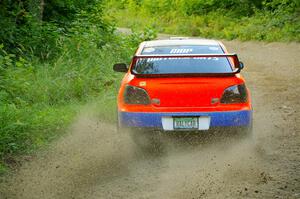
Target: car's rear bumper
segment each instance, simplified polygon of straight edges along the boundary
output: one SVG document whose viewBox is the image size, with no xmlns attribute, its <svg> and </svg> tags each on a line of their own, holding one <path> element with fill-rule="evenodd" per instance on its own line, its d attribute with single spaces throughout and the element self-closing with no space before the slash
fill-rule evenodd
<svg viewBox="0 0 300 199">
<path fill-rule="evenodd" d="M 209 123 L 210 128 L 217 127 L 237 127 L 250 126 L 252 122 L 252 110 L 242 110 L 240 111 L 235 111 L 213 112 L 188 112 L 190 113 L 184 112 L 165 113 L 133 112 L 118 112 L 119 121 L 119 125 L 123 127 L 131 127 L 148 128 L 152 128 L 163 129 L 162 118 L 167 117 L 176 117 L 180 116 L 187 117 L 185 116 L 198 117 L 210 117 L 210 125 Z"/>
</svg>

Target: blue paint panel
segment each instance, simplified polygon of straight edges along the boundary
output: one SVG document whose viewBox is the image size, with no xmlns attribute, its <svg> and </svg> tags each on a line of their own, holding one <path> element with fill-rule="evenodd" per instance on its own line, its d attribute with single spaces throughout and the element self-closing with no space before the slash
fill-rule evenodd
<svg viewBox="0 0 300 199">
<path fill-rule="evenodd" d="M 119 112 L 119 120 L 121 125 L 132 127 L 149 127 L 162 128 L 161 117 L 166 116 L 211 116 L 211 122 L 210 127 L 219 127 L 242 126 L 247 126 L 251 124 L 252 120 L 252 111 L 248 111 L 244 110 L 245 111 L 237 111 L 215 112 L 202 112 L 180 113 L 153 113 L 131 112 Z"/>
</svg>

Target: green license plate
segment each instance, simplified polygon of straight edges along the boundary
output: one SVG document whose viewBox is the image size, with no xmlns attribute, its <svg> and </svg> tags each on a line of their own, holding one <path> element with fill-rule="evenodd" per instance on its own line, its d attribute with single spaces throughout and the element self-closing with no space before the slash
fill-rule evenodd
<svg viewBox="0 0 300 199">
<path fill-rule="evenodd" d="M 173 120 L 173 125 L 174 129 L 198 129 L 199 127 L 198 117 L 174 117 Z"/>
</svg>

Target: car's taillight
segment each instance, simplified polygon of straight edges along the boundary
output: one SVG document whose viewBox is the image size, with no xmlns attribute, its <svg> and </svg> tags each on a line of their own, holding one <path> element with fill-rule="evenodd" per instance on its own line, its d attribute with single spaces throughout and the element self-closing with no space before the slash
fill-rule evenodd
<svg viewBox="0 0 300 199">
<path fill-rule="evenodd" d="M 247 90 L 245 84 L 241 84 L 239 85 L 235 85 L 230 87 L 226 89 L 225 90 L 223 94 L 221 99 L 221 103 L 225 104 L 242 103 L 247 102 L 248 98 L 247 94 Z"/>
<path fill-rule="evenodd" d="M 144 89 L 137 87 L 127 85 L 125 89 L 124 96 L 124 102 L 127 104 L 141 104 L 146 105 L 150 104 L 150 99 L 147 93 Z"/>
</svg>

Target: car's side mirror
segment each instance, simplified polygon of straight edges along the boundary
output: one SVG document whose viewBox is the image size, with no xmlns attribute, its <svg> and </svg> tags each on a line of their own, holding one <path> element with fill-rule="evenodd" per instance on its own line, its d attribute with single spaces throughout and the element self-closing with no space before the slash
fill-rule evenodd
<svg viewBox="0 0 300 199">
<path fill-rule="evenodd" d="M 244 69 L 244 63 L 240 61 L 239 64 L 239 68 L 240 70 Z"/>
<path fill-rule="evenodd" d="M 118 64 L 114 64 L 113 69 L 114 71 L 119 72 L 127 72 L 128 70 L 127 65 L 124 63 L 116 63 Z"/>
</svg>

